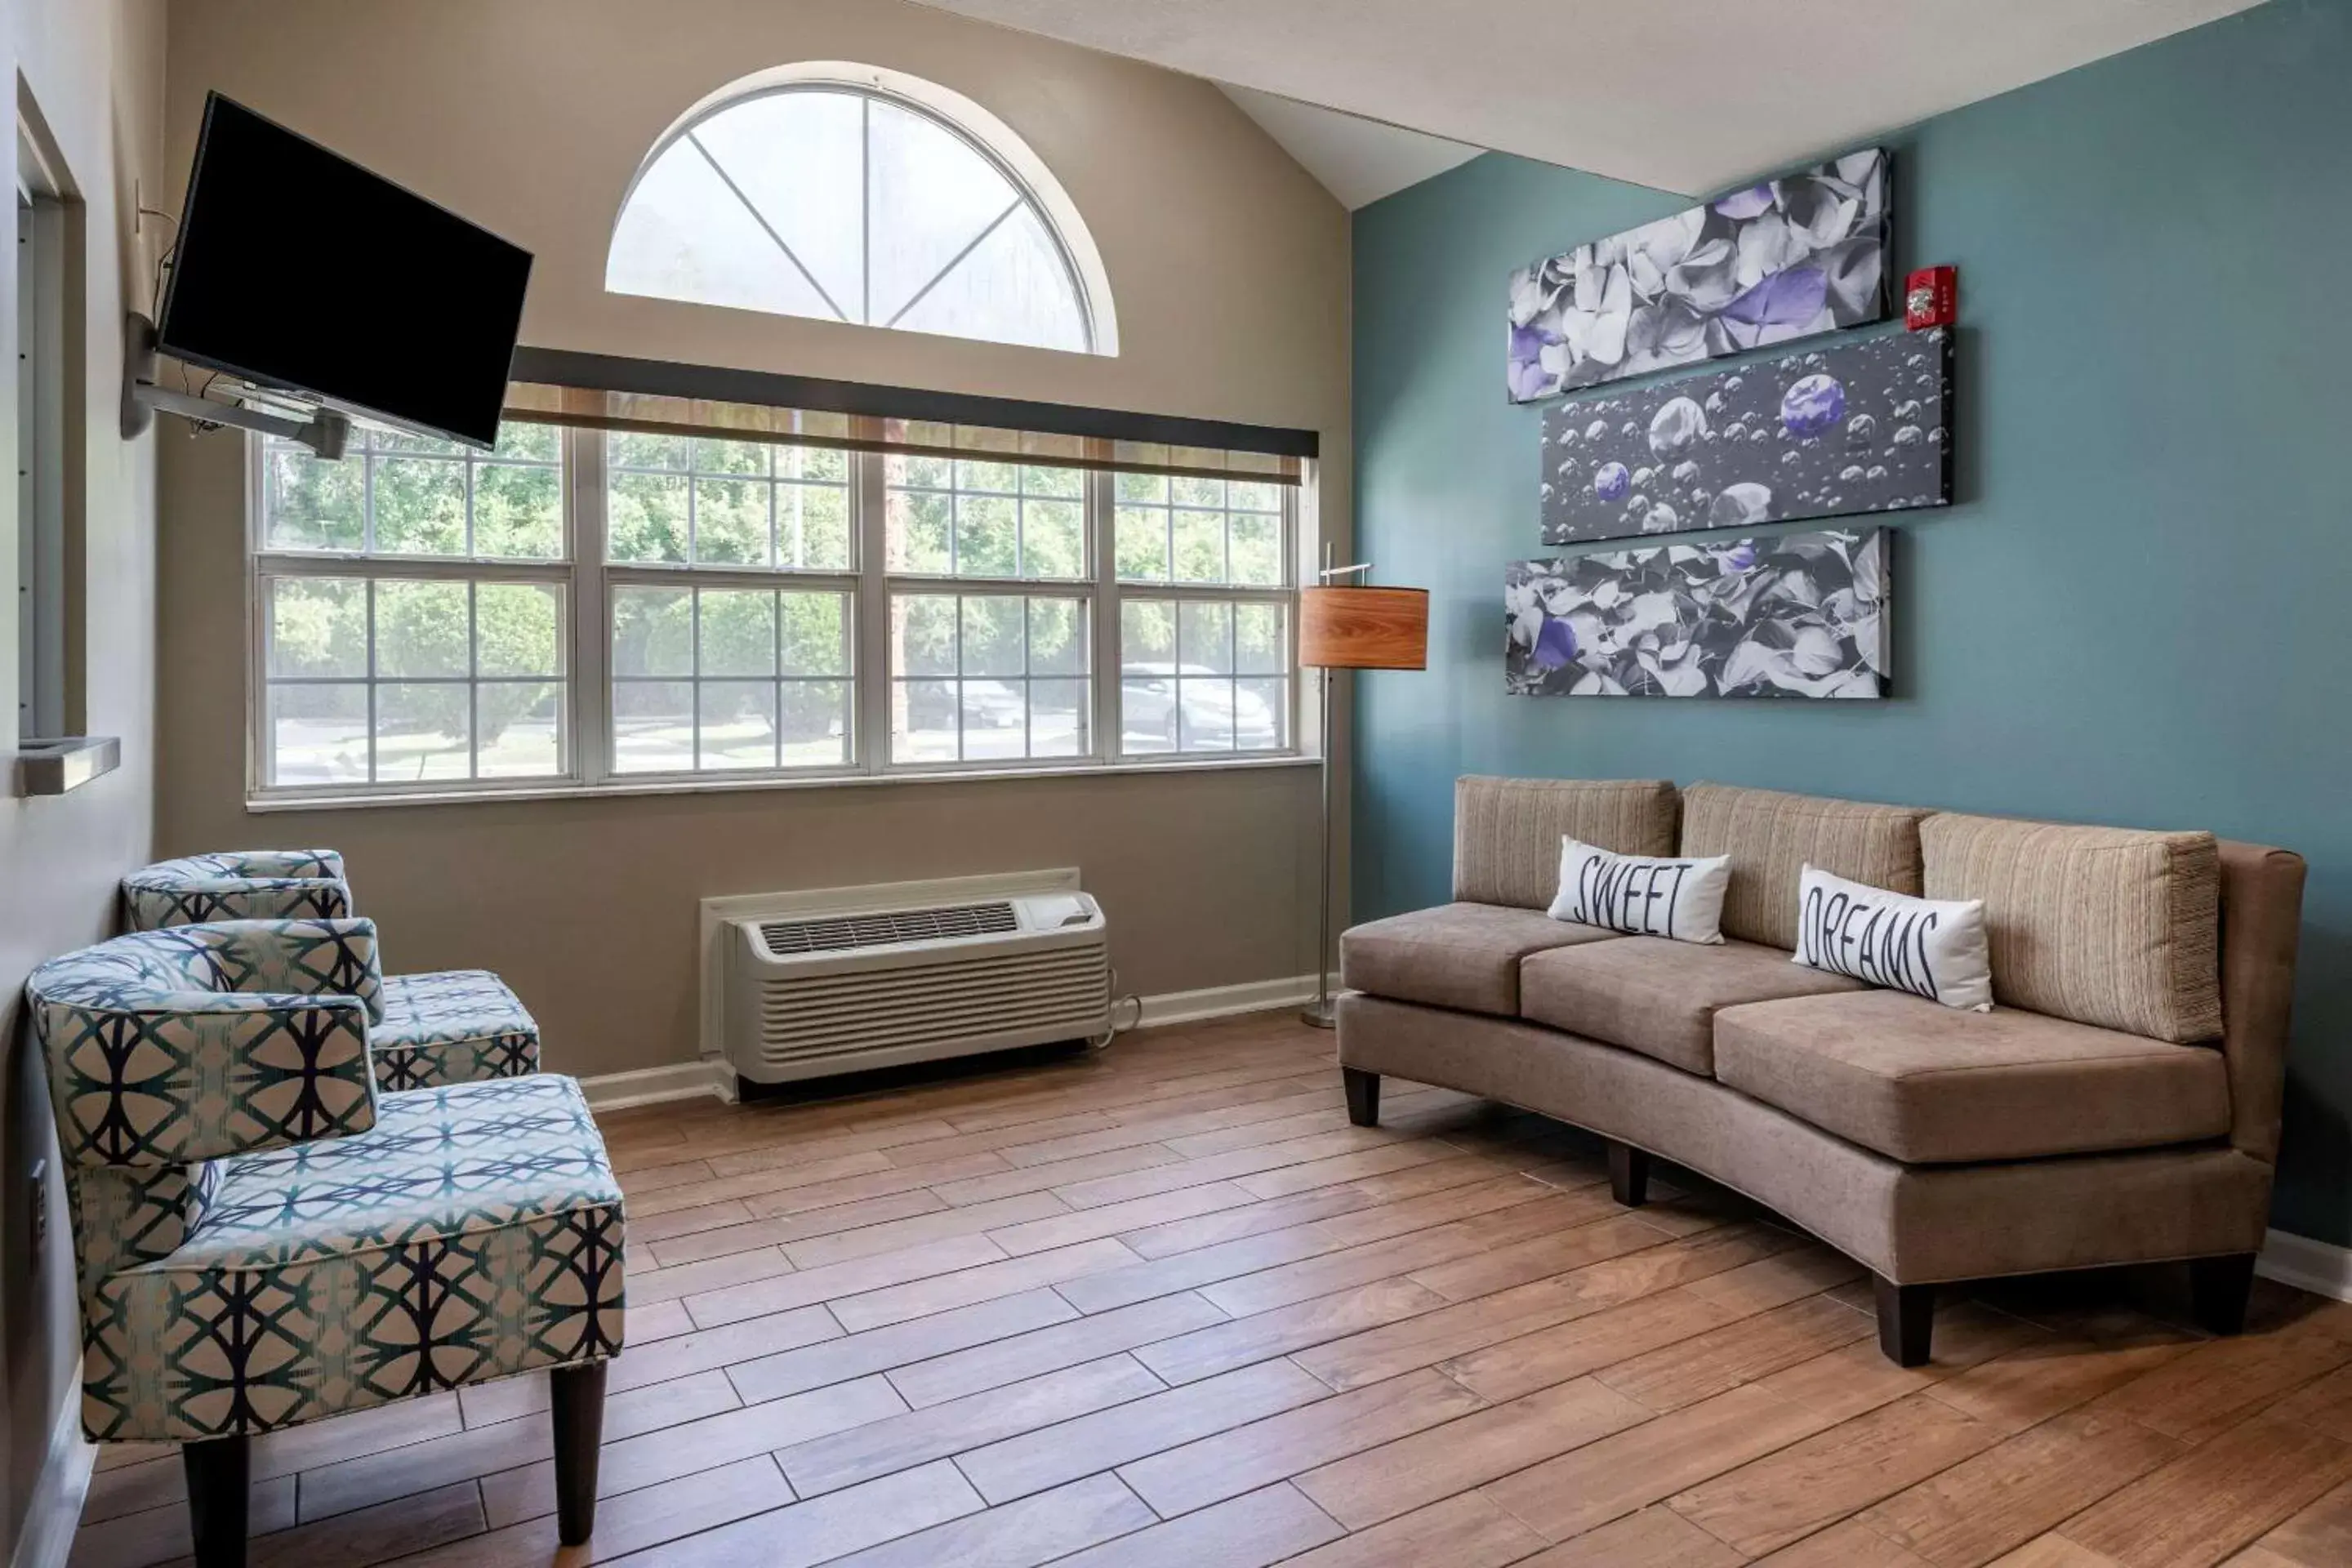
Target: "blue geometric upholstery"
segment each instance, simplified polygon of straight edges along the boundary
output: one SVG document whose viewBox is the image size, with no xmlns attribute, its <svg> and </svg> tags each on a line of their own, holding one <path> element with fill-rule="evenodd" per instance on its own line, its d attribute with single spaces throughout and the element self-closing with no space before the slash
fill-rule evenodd
<svg viewBox="0 0 2352 1568">
<path fill-rule="evenodd" d="M 386 977 L 383 984 L 384 1018 L 371 1033 L 376 1082 L 384 1091 L 420 1089 L 524 1075 L 537 1071 L 540 1049 L 539 1026 L 513 992 L 494 973 L 475 969 Z"/>
<path fill-rule="evenodd" d="M 452 971 L 386 978 L 372 1038 L 377 1085 L 387 1091 L 526 1075 L 538 1069 L 539 1026 L 512 991 L 487 971 Z M 152 864 L 122 879 L 123 897 L 134 930 L 157 930 L 203 922 L 253 919 L 338 919 L 352 914 L 343 859 L 336 850 L 225 851 Z"/>
<path fill-rule="evenodd" d="M 45 963 L 27 980 L 64 1154 L 79 1165 L 151 1169 L 365 1131 L 374 1121 L 374 1086 L 368 1066 L 368 1030 L 382 1005 L 373 921 L 347 921 L 226 922 L 131 934 Z"/>
<path fill-rule="evenodd" d="M 254 1433 L 518 1372 L 601 1361 L 620 1349 L 623 1309 L 622 1201 L 585 1101 L 572 1079 L 541 1074 L 428 1089 L 383 1092 L 370 1062 L 371 999 L 381 1002 L 371 921 L 230 921 L 134 934 L 42 964 L 26 984 L 68 1171 L 84 1320 L 84 1427 L 92 1439 L 189 1441 Z"/>
<path fill-rule="evenodd" d="M 129 874 L 121 882 L 131 929 L 147 931 L 209 921 L 257 919 L 337 919 L 351 916 L 353 909 L 341 856 L 332 849 L 220 852 L 163 861 Z"/>
</svg>

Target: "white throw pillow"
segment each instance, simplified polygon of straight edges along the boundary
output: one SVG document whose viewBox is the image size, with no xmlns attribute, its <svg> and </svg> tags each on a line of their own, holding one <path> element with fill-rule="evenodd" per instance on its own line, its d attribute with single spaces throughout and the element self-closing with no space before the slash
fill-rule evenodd
<svg viewBox="0 0 2352 1568">
<path fill-rule="evenodd" d="M 1696 943 L 1721 944 L 1720 914 L 1729 878 L 1729 858 L 1671 858 L 1622 856 L 1563 837 L 1559 890 L 1548 912 L 1554 920 Z"/>
<path fill-rule="evenodd" d="M 1911 992 L 1956 1008 L 1990 1012 L 1993 1003 L 1983 900 L 1934 900 L 1903 895 L 1850 880 L 1806 865 L 1801 872 L 1799 936 L 1795 963 L 1859 979 L 1878 986 Z"/>
</svg>

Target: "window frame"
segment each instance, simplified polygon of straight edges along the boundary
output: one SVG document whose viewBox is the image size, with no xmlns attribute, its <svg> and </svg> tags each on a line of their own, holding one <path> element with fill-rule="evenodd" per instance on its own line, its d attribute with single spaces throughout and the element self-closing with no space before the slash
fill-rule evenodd
<svg viewBox="0 0 2352 1568">
<path fill-rule="evenodd" d="M 272 550 L 267 539 L 271 439 L 257 434 L 246 436 L 247 793 L 249 805 L 269 801 L 336 803 L 459 795 L 475 799 L 578 786 L 583 781 L 580 656 L 583 648 L 578 541 L 581 535 L 570 442 L 559 436 L 558 479 L 562 489 L 559 555 L 549 559 L 386 554 L 362 550 Z M 275 582 L 297 578 L 359 580 L 371 584 L 405 581 L 556 584 L 564 619 L 560 643 L 564 670 L 552 680 L 559 685 L 559 768 L 544 774 L 388 782 L 375 779 L 343 784 L 278 784 L 270 783 L 269 695 L 275 681 L 269 671 L 269 616 Z M 371 610 L 368 673 L 343 684 L 364 684 L 370 691 L 370 774 L 375 773 L 374 689 L 385 682 L 374 670 L 373 617 Z M 469 763 L 478 766 L 478 723 L 468 723 Z M 470 707 L 478 712 L 478 672 L 467 676 Z M 362 538 L 373 541 L 372 496 Z M 356 448 L 341 461 L 366 461 L 365 454 Z M 468 660 L 478 659 L 478 645 L 469 637 Z M 470 540 L 473 523 L 469 474 L 467 527 Z M 473 456 L 434 459 L 465 462 L 471 470 Z"/>
<path fill-rule="evenodd" d="M 868 106 L 861 114 L 861 202 L 870 208 L 870 107 L 877 100 L 929 121 L 975 153 L 1010 184 L 1023 205 L 1034 214 L 1063 263 L 1084 340 L 1079 350 L 1042 349 L 1114 358 L 1120 353 L 1117 314 L 1107 268 L 1084 216 L 1050 167 L 1010 124 L 971 98 L 931 79 L 884 67 L 843 60 L 813 60 L 769 68 L 740 79 L 706 95 L 677 116 L 646 149 L 614 213 L 615 236 L 642 182 L 667 153 L 706 122 L 740 104 L 778 94 L 817 91 L 855 95 Z M 834 324 L 928 333 L 929 330 L 847 320 L 845 313 Z M 1035 347 L 1003 339 L 954 333 L 929 333 L 1009 347 Z M 607 249 L 604 289 L 643 298 L 674 298 L 614 289 L 611 280 L 612 253 Z M 793 267 L 814 286 L 815 280 L 793 254 L 786 253 Z M 871 255 L 862 260 L 866 288 L 870 293 Z M 962 258 L 960 255 L 921 293 L 937 285 Z"/>
<path fill-rule="evenodd" d="M 81 202 L 19 115 L 14 230 L 17 253 L 16 287 L 8 307 L 17 326 L 17 519 L 12 579 L 16 585 L 18 678 L 16 742 L 55 742 L 79 736 L 84 724 L 81 583 L 85 554 L 79 366 L 82 359 L 81 283 L 85 214 Z"/>
<path fill-rule="evenodd" d="M 1280 584 L 1121 582 L 1117 570 L 1116 443 L 1089 437 L 1082 489 L 1087 572 L 1079 577 L 1016 579 L 892 570 L 888 563 L 887 455 L 875 449 L 847 452 L 850 564 L 847 571 L 606 560 L 606 431 L 558 425 L 562 489 L 562 556 L 552 560 L 372 555 L 346 551 L 268 549 L 268 442 L 258 436 L 247 438 L 247 805 L 257 810 L 562 795 L 657 794 L 1141 772 L 1177 773 L 1309 763 L 1319 761 L 1323 738 L 1307 728 L 1307 674 L 1297 663 L 1297 595 L 1315 530 L 1312 468 L 1298 483 L 1280 483 Z M 563 752 L 558 773 L 532 776 L 288 785 L 268 784 L 268 586 L 279 577 L 556 583 L 564 598 Z M 614 590 L 626 586 L 842 592 L 849 602 L 847 761 L 842 764 L 623 772 L 616 764 L 612 616 Z M 897 762 L 890 757 L 890 610 L 895 594 L 927 593 L 1079 600 L 1087 624 L 1089 749 L 1075 756 Z M 1126 598 L 1280 605 L 1286 649 L 1281 746 L 1266 749 L 1129 752 L 1123 747 L 1121 606 Z M 864 415 L 851 420 L 854 436 L 878 444 L 886 421 Z"/>
</svg>

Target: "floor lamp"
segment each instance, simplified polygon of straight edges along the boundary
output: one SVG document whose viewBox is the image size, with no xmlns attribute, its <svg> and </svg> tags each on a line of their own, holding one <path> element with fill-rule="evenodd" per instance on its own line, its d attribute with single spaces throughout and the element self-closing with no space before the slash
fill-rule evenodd
<svg viewBox="0 0 2352 1568">
<path fill-rule="evenodd" d="M 1321 571 L 1319 585 L 1302 589 L 1299 597 L 1299 663 L 1321 672 L 1322 816 L 1321 819 L 1317 997 L 1300 1017 L 1317 1027 L 1331 1028 L 1334 1020 L 1329 978 L 1331 882 L 1332 690 L 1336 671 L 1353 669 L 1423 669 L 1426 664 L 1428 593 L 1421 589 L 1377 587 L 1345 580 L 1370 574 L 1369 563 Z"/>
</svg>

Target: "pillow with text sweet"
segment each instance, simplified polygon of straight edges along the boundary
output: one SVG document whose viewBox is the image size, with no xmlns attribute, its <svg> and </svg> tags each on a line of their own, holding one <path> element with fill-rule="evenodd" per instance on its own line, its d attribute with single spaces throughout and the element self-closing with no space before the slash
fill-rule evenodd
<svg viewBox="0 0 2352 1568">
<path fill-rule="evenodd" d="M 1805 865 L 1801 873 L 1799 933 L 1794 963 L 1861 980 L 1874 985 L 1910 992 L 1956 1008 L 1988 1012 L 1992 1006 L 1988 941 L 1982 900 L 1934 900 L 1904 895 L 1849 880 Z"/>
<path fill-rule="evenodd" d="M 1623 856 L 1563 837 L 1559 890 L 1547 913 L 1555 920 L 1701 944 L 1721 944 L 1720 915 L 1729 879 L 1729 858 L 1673 858 Z"/>
</svg>

